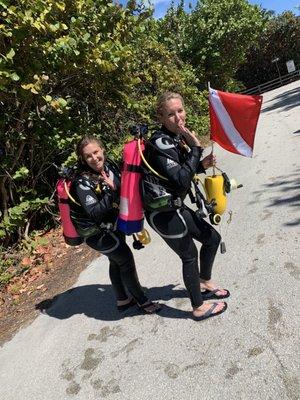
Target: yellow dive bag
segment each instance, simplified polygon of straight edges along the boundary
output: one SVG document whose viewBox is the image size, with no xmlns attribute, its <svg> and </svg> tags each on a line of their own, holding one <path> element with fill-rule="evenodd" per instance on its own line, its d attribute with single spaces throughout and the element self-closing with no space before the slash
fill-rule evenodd
<svg viewBox="0 0 300 400">
<path fill-rule="evenodd" d="M 243 186 L 242 184 L 238 185 L 234 179 L 229 179 L 227 175 L 223 171 L 221 175 L 207 176 L 204 181 L 204 186 L 206 197 L 207 202 L 212 204 L 212 209 L 213 211 L 210 217 L 212 223 L 218 225 L 221 221 L 221 215 L 226 211 L 227 205 L 227 199 L 226 194 L 230 193 L 234 189 L 239 188 Z"/>
<path fill-rule="evenodd" d="M 207 201 L 210 202 L 213 200 L 216 203 L 213 208 L 215 214 L 219 214 L 221 215 L 225 212 L 227 205 L 227 201 L 224 182 L 224 178 L 223 175 L 213 175 L 215 176 L 210 176 L 205 178 L 204 184 L 207 197 Z"/>
</svg>

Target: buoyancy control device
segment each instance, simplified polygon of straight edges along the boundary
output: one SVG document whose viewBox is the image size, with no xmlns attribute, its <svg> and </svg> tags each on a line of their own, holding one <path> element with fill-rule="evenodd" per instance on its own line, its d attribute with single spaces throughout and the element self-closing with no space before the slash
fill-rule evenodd
<svg viewBox="0 0 300 400">
<path fill-rule="evenodd" d="M 221 222 L 222 216 L 226 210 L 227 206 L 227 194 L 233 190 L 243 187 L 242 183 L 238 185 L 235 179 L 229 179 L 226 173 L 215 166 L 213 166 L 213 176 L 206 176 L 203 184 L 198 175 L 194 176 L 193 181 L 195 194 L 190 190 L 189 194 L 192 202 L 196 204 L 197 206 L 196 214 L 201 218 L 209 217 L 210 221 L 213 225 L 217 225 Z M 138 147 L 141 158 L 144 164 L 148 169 L 150 171 L 161 180 L 166 181 L 169 179 L 161 175 L 149 165 L 143 154 L 144 144 L 141 140 L 145 138 L 145 134 L 140 136 L 138 142 Z M 202 184 L 204 195 L 199 188 L 199 183 Z M 219 175 L 215 174 L 215 168 L 222 174 Z M 170 202 L 166 193 L 164 200 Z M 147 133 L 147 129 L 145 127 L 143 132 Z M 153 146 L 151 142 L 148 141 L 149 145 Z M 163 153 L 163 151 L 156 149 L 160 152 Z M 143 148 L 141 145 L 142 142 Z"/>
<path fill-rule="evenodd" d="M 118 221 L 118 228 L 125 233 L 136 235 L 134 241 L 134 248 L 140 248 L 151 241 L 148 232 L 142 229 L 143 225 L 143 202 L 141 196 L 140 184 L 142 176 L 142 160 L 144 166 L 161 181 L 169 181 L 166 177 L 162 176 L 149 165 L 143 154 L 145 146 L 145 140 L 152 146 L 151 142 L 147 141 L 146 135 L 149 128 L 145 125 L 137 125 L 131 131 L 136 137 L 124 146 L 124 165 L 122 173 L 121 188 L 121 196 L 120 213 Z M 243 185 L 238 185 L 234 179 L 229 179 L 226 173 L 215 166 L 213 169 L 213 175 L 205 177 L 204 184 L 196 174 L 193 180 L 195 194 L 190 191 L 191 202 L 197 205 L 196 215 L 200 218 L 204 218 L 209 217 L 211 223 L 214 225 L 220 224 L 222 217 L 227 207 L 227 194 L 233 190 L 242 187 Z M 157 208 L 161 209 L 174 203 L 174 199 L 170 202 L 170 196 L 167 192 L 160 196 L 156 193 L 152 201 L 150 210 Z M 141 231 L 145 233 L 140 233 L 142 240 L 137 240 L 137 232 Z M 219 176 L 214 173 L 217 168 L 221 173 Z M 198 188 L 201 181 L 203 192 Z M 159 183 L 154 182 L 153 185 L 159 186 Z M 223 244 L 224 248 L 222 252 L 226 251 L 224 242 Z M 180 207 L 179 203 L 174 206 Z"/>
</svg>

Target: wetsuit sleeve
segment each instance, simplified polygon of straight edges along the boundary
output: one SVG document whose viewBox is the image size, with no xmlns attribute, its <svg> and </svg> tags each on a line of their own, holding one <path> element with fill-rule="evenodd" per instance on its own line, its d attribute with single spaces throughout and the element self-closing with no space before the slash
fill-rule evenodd
<svg viewBox="0 0 300 400">
<path fill-rule="evenodd" d="M 199 173 L 205 173 L 206 175 L 206 171 L 202 164 L 202 162 L 200 161 L 196 172 Z"/>
<path fill-rule="evenodd" d="M 189 189 L 193 177 L 196 172 L 198 172 L 202 151 L 202 147 L 192 146 L 189 152 L 185 157 L 185 161 L 181 163 L 180 158 L 179 149 L 175 147 L 173 140 L 167 136 L 161 137 L 154 140 L 154 145 L 162 152 L 156 152 L 155 157 L 155 164 L 159 173 L 167 178 L 172 186 L 176 190 L 185 190 Z"/>
<path fill-rule="evenodd" d="M 100 200 L 88 180 L 82 179 L 84 180 L 77 180 L 74 186 L 74 190 L 79 201 L 84 210 L 88 217 L 96 223 L 101 223 L 107 212 L 113 209 L 113 199 L 114 197 L 111 191 L 105 192 L 102 196 Z"/>
</svg>

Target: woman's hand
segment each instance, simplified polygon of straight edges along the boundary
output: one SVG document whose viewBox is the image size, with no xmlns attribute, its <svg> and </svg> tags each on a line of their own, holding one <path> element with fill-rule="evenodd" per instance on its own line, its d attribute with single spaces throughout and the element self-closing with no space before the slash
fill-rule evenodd
<svg viewBox="0 0 300 400">
<path fill-rule="evenodd" d="M 199 140 L 196 135 L 194 131 L 191 131 L 182 124 L 177 125 L 179 126 L 181 133 L 185 139 L 188 146 L 197 146 L 201 147 L 200 141 Z"/>
<path fill-rule="evenodd" d="M 104 170 L 102 170 L 100 174 L 101 177 L 103 182 L 105 182 L 113 191 L 115 188 L 115 186 L 113 180 L 109 178 L 106 174 Z"/>
<path fill-rule="evenodd" d="M 201 160 L 202 165 L 205 170 L 216 165 L 216 156 L 211 152 L 210 154 L 205 157 Z"/>
</svg>

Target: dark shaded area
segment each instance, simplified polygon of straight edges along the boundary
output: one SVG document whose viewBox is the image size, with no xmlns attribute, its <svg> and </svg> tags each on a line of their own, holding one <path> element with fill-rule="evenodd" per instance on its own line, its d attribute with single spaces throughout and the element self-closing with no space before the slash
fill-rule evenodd
<svg viewBox="0 0 300 400">
<path fill-rule="evenodd" d="M 300 218 L 292 222 L 284 224 L 286 225 L 284 226 L 295 226 L 300 225 Z"/>
<path fill-rule="evenodd" d="M 110 285 L 93 284 L 73 288 L 55 296 L 54 298 L 44 300 L 36 305 L 36 309 L 52 317 L 60 319 L 66 319 L 77 314 L 84 314 L 89 317 L 96 319 L 108 321 L 114 321 L 133 316 L 141 315 L 141 311 L 135 306 L 123 313 L 117 311 L 113 292 Z M 173 298 L 181 298 L 188 297 L 186 291 L 182 289 L 177 290 L 175 285 L 170 284 L 162 287 L 154 287 L 146 290 L 147 294 L 151 300 L 169 300 Z M 174 308 L 164 305 L 158 316 L 165 318 L 186 319 L 192 317 L 192 313 Z"/>
<path fill-rule="evenodd" d="M 253 192 L 257 200 L 250 201 L 250 204 L 259 201 L 260 196 L 266 192 L 266 191 L 270 192 L 270 197 L 268 207 L 288 206 L 291 207 L 291 218 L 296 217 L 295 212 L 297 211 L 297 207 L 300 207 L 300 195 L 299 191 L 300 187 L 300 168 L 298 168 L 295 173 L 287 176 L 278 176 L 273 178 L 272 182 L 264 184 L 262 190 L 257 191 Z M 300 224 L 300 218 L 294 218 L 296 219 L 284 223 L 283 225 L 291 227 L 296 226 Z"/>
<path fill-rule="evenodd" d="M 298 87 L 296 88 L 295 88 L 280 94 L 270 100 L 266 102 L 264 102 L 264 106 L 265 105 L 270 102 L 272 102 L 272 105 L 263 108 L 261 112 L 263 113 L 281 108 L 283 112 L 284 111 L 287 111 L 292 109 L 300 105 L 300 88 Z"/>
</svg>

